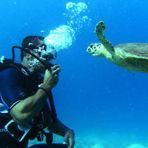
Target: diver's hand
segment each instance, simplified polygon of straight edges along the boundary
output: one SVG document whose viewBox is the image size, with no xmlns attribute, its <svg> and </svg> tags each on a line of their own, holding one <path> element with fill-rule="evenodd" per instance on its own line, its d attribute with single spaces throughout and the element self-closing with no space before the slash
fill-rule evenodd
<svg viewBox="0 0 148 148">
<path fill-rule="evenodd" d="M 68 146 L 68 148 L 74 148 L 75 141 L 74 136 L 75 138 L 74 133 L 74 131 L 72 130 L 68 130 L 65 135 L 64 138 L 64 144 L 67 144 Z"/>
<path fill-rule="evenodd" d="M 58 76 L 60 71 L 60 67 L 57 65 L 53 65 L 55 66 L 51 67 L 51 71 L 50 71 L 47 69 L 46 69 L 43 82 L 44 88 L 49 89 L 53 88 L 58 82 L 58 80 L 59 76 Z"/>
</svg>

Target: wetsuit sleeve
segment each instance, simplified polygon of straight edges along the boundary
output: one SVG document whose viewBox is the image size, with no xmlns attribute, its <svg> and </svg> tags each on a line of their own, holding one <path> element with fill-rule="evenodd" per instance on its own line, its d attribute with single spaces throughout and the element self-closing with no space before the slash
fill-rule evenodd
<svg viewBox="0 0 148 148">
<path fill-rule="evenodd" d="M 25 82 L 24 75 L 20 72 L 14 68 L 9 68 L 7 69 L 6 69 L 0 72 L 0 88 L 1 100 L 5 106 L 8 111 L 10 111 L 13 107 L 15 105 L 23 99 L 27 97 L 27 93 L 25 88 L 24 85 Z"/>
</svg>

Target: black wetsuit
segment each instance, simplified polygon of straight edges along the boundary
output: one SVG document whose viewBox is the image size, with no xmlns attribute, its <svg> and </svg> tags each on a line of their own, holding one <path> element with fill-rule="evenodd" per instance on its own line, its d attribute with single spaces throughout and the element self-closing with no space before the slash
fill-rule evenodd
<svg viewBox="0 0 148 148">
<path fill-rule="evenodd" d="M 16 148 L 16 144 L 18 148 L 26 147 L 27 143 L 27 141 L 24 141 L 24 143 L 20 143 L 10 136 L 6 131 L 4 127 L 7 122 L 11 120 L 11 118 L 9 114 L 10 110 L 18 103 L 25 98 L 30 96 L 34 94 L 37 91 L 38 85 L 39 84 L 42 82 L 42 78 L 38 75 L 26 75 L 26 73 L 23 73 L 19 71 L 15 68 L 10 68 L 12 67 L 4 69 L 0 73 L 0 91 L 1 101 L 5 108 L 5 109 L 9 112 L 4 114 L 0 113 L 0 148 Z"/>
<path fill-rule="evenodd" d="M 7 123 L 9 121 L 12 119 L 9 113 L 12 108 L 18 103 L 22 100 L 32 95 L 37 91 L 38 87 L 39 84 L 43 82 L 43 78 L 41 75 L 37 74 L 31 74 L 27 75 L 26 71 L 25 73 L 19 70 L 19 72 L 16 68 L 12 68 L 10 67 L 0 71 L 0 94 L 1 100 L 0 98 L 1 103 L 5 106 L 5 109 L 9 112 L 7 113 L 0 113 L 0 148 L 26 148 L 28 144 L 28 139 L 25 140 L 21 143 L 16 140 L 8 134 L 4 127 Z M 48 137 L 46 133 L 46 139 L 48 144 L 35 145 L 30 147 L 31 148 L 67 148 L 67 146 L 66 145 L 58 144 L 51 144 L 52 142 L 52 136 L 49 132 Z M 50 110 L 50 106 L 48 100 L 46 104 L 45 105 L 44 110 L 42 110 L 42 114 L 39 114 L 35 120 L 40 123 L 39 124 L 43 121 L 39 120 L 41 119 L 41 115 L 47 115 L 49 114 L 48 110 Z M 36 135 L 36 130 L 35 132 L 33 131 L 31 135 L 32 138 L 32 135 L 35 139 Z"/>
</svg>

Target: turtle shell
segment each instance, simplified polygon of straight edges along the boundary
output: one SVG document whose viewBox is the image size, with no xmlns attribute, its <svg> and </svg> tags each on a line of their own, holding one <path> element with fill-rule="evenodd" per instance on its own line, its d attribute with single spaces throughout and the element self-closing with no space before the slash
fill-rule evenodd
<svg viewBox="0 0 148 148">
<path fill-rule="evenodd" d="M 139 58 L 146 59 L 148 59 L 148 43 L 127 43 L 123 44 L 120 44 L 114 47 L 116 48 L 120 48 L 120 50 L 123 50 L 125 54 L 126 54 L 126 53 L 131 55 L 131 57 L 135 57 L 135 56 Z"/>
</svg>

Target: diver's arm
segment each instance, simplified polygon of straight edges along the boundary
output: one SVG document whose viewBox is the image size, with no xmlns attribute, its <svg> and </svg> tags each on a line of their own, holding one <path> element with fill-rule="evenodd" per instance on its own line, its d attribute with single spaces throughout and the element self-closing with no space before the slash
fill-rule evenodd
<svg viewBox="0 0 148 148">
<path fill-rule="evenodd" d="M 58 121 L 58 118 L 56 122 L 52 122 L 52 124 L 50 123 L 48 127 L 53 133 L 60 135 L 64 137 L 66 133 L 66 132 L 71 131 L 73 131 L 65 125 L 59 120 Z"/>
<path fill-rule="evenodd" d="M 45 122 L 49 130 L 55 134 L 59 135 L 64 137 L 64 143 L 67 144 L 68 144 L 68 148 L 73 148 L 75 143 L 75 138 L 74 131 L 65 125 L 57 118 L 53 118 L 50 110 L 47 103 L 46 104 L 43 111 L 45 116 L 44 115 Z"/>
<path fill-rule="evenodd" d="M 68 148 L 74 148 L 75 140 L 75 135 L 73 130 L 64 125 L 61 121 L 57 119 L 57 121 L 56 122 L 52 122 L 52 123 L 49 127 L 50 130 L 54 133 L 60 135 L 64 137 L 64 143 L 68 145 Z"/>
<path fill-rule="evenodd" d="M 45 104 L 47 95 L 45 91 L 39 88 L 34 95 L 28 97 L 18 103 L 11 109 L 10 113 L 15 121 L 19 124 L 26 126 L 28 125 L 29 127 L 29 124 L 32 120 L 35 115 L 40 112 L 44 105 Z M 58 77 L 57 76 L 59 72 L 59 65 L 58 67 L 57 65 L 53 67 L 52 72 L 46 70 L 43 83 L 42 82 L 41 87 L 48 91 L 49 90 L 50 90 L 56 85 L 58 81 Z"/>
<path fill-rule="evenodd" d="M 36 93 L 33 95 L 26 98 L 18 103 L 11 109 L 10 113 L 15 121 L 19 124 L 26 126 L 29 126 L 29 124 L 33 118 L 36 114 L 36 113 L 40 112 L 44 105 L 46 101 L 46 94 L 43 90 L 39 89 L 38 89 Z"/>
</svg>

